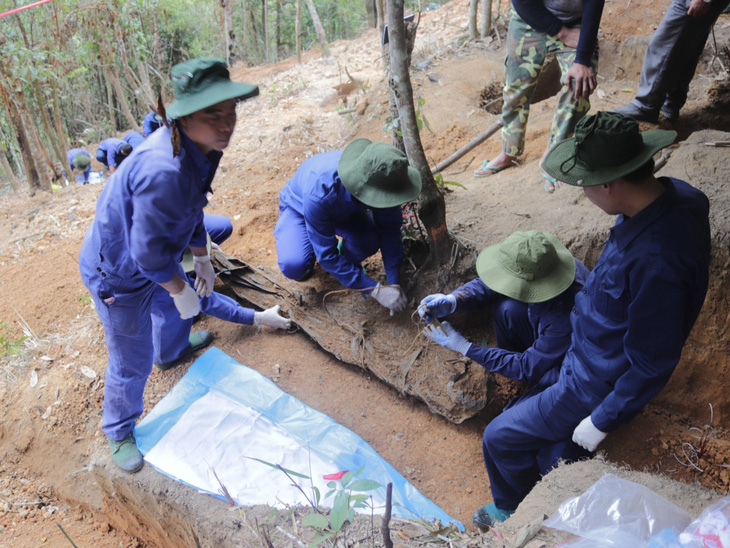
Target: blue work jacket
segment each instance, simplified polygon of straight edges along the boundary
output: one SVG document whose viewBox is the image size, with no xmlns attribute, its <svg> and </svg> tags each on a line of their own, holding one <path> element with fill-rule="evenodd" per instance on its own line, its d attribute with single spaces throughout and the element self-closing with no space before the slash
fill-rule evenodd
<svg viewBox="0 0 730 548">
<path fill-rule="evenodd" d="M 666 190 L 656 199 L 632 218 L 620 215 L 610 233 L 603 252 L 581 291 L 577 294 L 571 318 L 573 329 L 572 345 L 560 373 L 572 377 L 569 384 L 578 387 L 578 395 L 586 392 L 589 400 L 601 402 L 591 413 L 592 423 L 602 432 L 610 432 L 634 417 L 650 399 L 666 385 L 680 358 L 683 346 L 700 312 L 708 287 L 710 252 L 709 201 L 705 195 L 685 182 L 670 178 L 660 178 Z"/>
<path fill-rule="evenodd" d="M 145 137 L 141 133 L 137 131 L 132 131 L 124 135 L 123 141 L 131 145 L 133 149 L 138 147 L 145 141 Z"/>
<path fill-rule="evenodd" d="M 81 257 L 88 265 L 104 274 L 105 283 L 111 286 L 121 285 L 131 290 L 147 282 L 164 283 L 170 281 L 179 271 L 179 266 L 183 253 L 188 246 L 203 247 L 207 244 L 203 211 L 222 152 L 213 151 L 206 155 L 180 129 L 181 139 L 180 155 L 173 157 L 169 128 L 162 128 L 134 150 L 106 184 L 97 202 L 95 218 L 86 235 Z"/>
<path fill-rule="evenodd" d="M 143 118 L 143 132 L 146 137 L 150 137 L 152 133 L 158 129 L 163 125 L 156 112 L 151 111 Z"/>
<path fill-rule="evenodd" d="M 400 206 L 385 208 L 369 208 L 354 198 L 342 183 L 337 172 L 337 166 L 343 151 L 333 151 L 316 155 L 304 161 L 280 193 L 281 204 L 296 211 L 304 218 L 308 235 L 318 262 L 343 285 L 349 288 L 363 289 L 375 287 L 377 283 L 356 266 L 339 254 L 337 248 L 336 227 L 358 212 L 370 210 L 380 239 L 380 247 L 388 284 L 399 284 L 399 269 L 404 255 L 400 232 L 402 221 L 402 211 Z"/>
<path fill-rule="evenodd" d="M 67 157 L 68 163 L 72 171 L 76 168 L 73 163 L 73 159 L 79 154 L 82 154 L 86 156 L 91 160 L 90 154 L 85 150 L 81 148 L 74 148 L 67 151 Z M 85 172 L 90 171 L 91 167 L 89 166 Z"/>
<path fill-rule="evenodd" d="M 534 339 L 533 345 L 522 353 L 494 347 L 485 347 L 473 343 L 465 356 L 483 365 L 490 372 L 496 373 L 511 379 L 531 383 L 537 382 L 549 371 L 559 368 L 570 345 L 572 329 L 570 322 L 570 315 L 576 293 L 582 289 L 589 272 L 580 260 L 574 258 L 576 265 L 575 279 L 569 288 L 559 295 L 547 301 L 538 303 L 527 303 L 528 318 L 533 331 Z M 456 311 L 482 308 L 497 298 L 504 298 L 504 296 L 490 289 L 479 277 L 451 292 L 456 298 Z"/>
<path fill-rule="evenodd" d="M 120 148 L 127 143 L 121 139 L 111 137 L 113 138 L 107 138 L 98 145 L 97 154 L 98 156 L 98 151 L 103 151 L 106 158 L 106 163 L 107 167 L 118 167 L 127 157 L 119 152 Z"/>
</svg>

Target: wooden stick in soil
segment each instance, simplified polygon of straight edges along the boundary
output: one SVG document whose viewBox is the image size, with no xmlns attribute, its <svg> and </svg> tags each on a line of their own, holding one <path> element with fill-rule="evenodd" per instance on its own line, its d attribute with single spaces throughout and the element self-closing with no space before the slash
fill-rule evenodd
<svg viewBox="0 0 730 548">
<path fill-rule="evenodd" d="M 502 128 L 503 122 L 501 118 L 494 123 L 486 130 L 474 138 L 462 148 L 432 168 L 432 173 L 438 173 L 458 160 L 474 148 L 484 142 L 495 133 Z"/>
<path fill-rule="evenodd" d="M 385 548 L 393 548 L 393 543 L 390 534 L 389 523 L 391 518 L 392 496 L 392 483 L 388 483 L 387 486 L 386 491 L 385 512 L 382 520 L 381 531 Z"/>
</svg>

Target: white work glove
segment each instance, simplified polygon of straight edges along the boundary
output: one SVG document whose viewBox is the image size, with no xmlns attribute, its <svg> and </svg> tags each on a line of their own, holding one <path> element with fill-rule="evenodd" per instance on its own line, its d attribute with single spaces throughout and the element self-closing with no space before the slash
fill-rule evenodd
<svg viewBox="0 0 730 548">
<path fill-rule="evenodd" d="M 448 349 L 458 352 L 464 355 L 470 350 L 472 344 L 467 340 L 446 321 L 444 321 L 438 326 L 433 323 L 429 324 L 423 331 L 424 335 L 433 341 Z"/>
<path fill-rule="evenodd" d="M 208 297 L 213 291 L 215 280 L 215 272 L 212 266 L 209 254 L 200 256 L 195 255 L 193 258 L 194 260 L 194 268 L 196 276 L 195 285 L 196 293 L 201 297 Z"/>
<path fill-rule="evenodd" d="M 280 305 L 273 306 L 274 307 L 267 309 L 262 312 L 254 312 L 254 325 L 268 326 L 279 329 L 289 329 L 291 325 L 291 320 L 283 317 L 279 315 Z"/>
<path fill-rule="evenodd" d="M 389 309 L 391 317 L 397 312 L 403 311 L 407 303 L 407 298 L 399 285 L 388 285 L 384 286 L 378 283 L 376 287 L 372 290 L 371 295 L 379 304 Z"/>
<path fill-rule="evenodd" d="M 573 432 L 572 441 L 589 451 L 594 452 L 597 447 L 607 435 L 607 434 L 597 429 L 592 422 L 590 415 L 580 422 Z"/>
<path fill-rule="evenodd" d="M 427 295 L 420 303 L 417 309 L 419 315 L 424 321 L 429 322 L 434 318 L 440 318 L 454 312 L 456 308 L 456 296 L 450 295 L 439 294 Z"/>
<path fill-rule="evenodd" d="M 171 294 L 175 305 L 182 319 L 188 319 L 197 315 L 200 311 L 200 302 L 198 296 L 193 288 L 189 285 L 185 284 L 184 289 L 180 292 L 176 294 Z"/>
</svg>

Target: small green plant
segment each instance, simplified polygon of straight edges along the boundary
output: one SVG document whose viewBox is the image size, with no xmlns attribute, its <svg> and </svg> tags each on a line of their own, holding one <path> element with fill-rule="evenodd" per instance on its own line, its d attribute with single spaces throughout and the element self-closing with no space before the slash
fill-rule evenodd
<svg viewBox="0 0 730 548">
<path fill-rule="evenodd" d="M 425 103 L 425 98 L 418 98 L 416 112 L 415 110 L 417 126 L 420 132 L 423 129 L 424 125 L 430 133 L 434 133 L 433 132 L 427 119 L 424 113 L 422 108 Z"/>
<path fill-rule="evenodd" d="M 0 322 L 0 357 L 8 357 L 19 354 L 22 350 L 23 343 L 28 339 L 28 336 L 24 336 L 18 339 L 15 339 L 8 328 L 6 322 Z"/>
<path fill-rule="evenodd" d="M 447 189 L 446 185 L 456 186 L 465 189 L 467 188 L 464 185 L 458 182 L 454 181 L 446 181 L 441 173 L 439 173 L 433 176 L 438 188 L 443 191 L 451 189 Z"/>
<path fill-rule="evenodd" d="M 254 457 L 246 457 L 281 471 L 304 496 L 311 507 L 311 512 L 302 518 L 302 525 L 311 529 L 315 532 L 316 536 L 308 547 L 313 548 L 330 539 L 336 542 L 339 535 L 345 531 L 345 524 L 354 521 L 356 510 L 370 508 L 371 513 L 374 509 L 372 497 L 366 493 L 382 487 L 379 483 L 372 480 L 359 478 L 364 466 L 355 472 L 349 471 L 344 471 L 324 477 L 328 481 L 326 485 L 329 490 L 322 498 L 319 488 L 312 482 L 312 477 Z M 333 496 L 332 508 L 328 516 L 323 510 L 321 502 Z M 297 477 L 309 481 L 309 488 L 311 495 L 293 478 Z"/>
<path fill-rule="evenodd" d="M 92 299 L 90 295 L 82 295 L 80 296 L 79 297 L 79 301 L 82 305 L 86 305 L 91 304 L 93 303 Z"/>
</svg>

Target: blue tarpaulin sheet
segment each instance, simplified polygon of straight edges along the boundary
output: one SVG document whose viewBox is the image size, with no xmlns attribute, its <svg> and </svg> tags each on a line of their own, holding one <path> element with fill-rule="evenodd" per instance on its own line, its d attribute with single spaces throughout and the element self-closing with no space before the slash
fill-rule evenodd
<svg viewBox="0 0 730 548">
<path fill-rule="evenodd" d="M 281 471 L 261 461 L 306 475 L 312 479 L 296 478 L 303 491 L 311 495 L 315 486 L 323 496 L 329 490 L 338 474 L 345 471 L 359 472 L 357 478 L 377 481 L 382 487 L 369 492 L 376 513 L 383 513 L 386 483 L 393 483 L 393 516 L 411 519 L 439 520 L 444 525 L 453 524 L 463 531 L 463 525 L 452 518 L 422 494 L 381 457 L 359 436 L 322 413 L 307 406 L 252 369 L 242 365 L 217 348 L 211 348 L 197 360 L 174 388 L 134 429 L 138 445 L 148 462 L 162 473 L 211 495 L 223 498 L 220 492 L 221 484 L 240 505 L 267 504 L 274 506 L 307 504 L 307 499 Z M 331 507 L 333 495 L 320 501 L 322 506 Z"/>
</svg>

